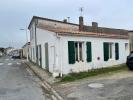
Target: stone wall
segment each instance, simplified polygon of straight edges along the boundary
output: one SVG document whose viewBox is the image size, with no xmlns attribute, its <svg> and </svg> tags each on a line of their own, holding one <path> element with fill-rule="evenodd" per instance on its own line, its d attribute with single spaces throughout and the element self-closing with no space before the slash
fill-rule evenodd
<svg viewBox="0 0 133 100">
<path fill-rule="evenodd" d="M 78 31 L 79 29 L 79 25 L 74 24 L 76 25 L 66 23 L 66 22 L 63 23 L 57 22 L 46 20 L 39 20 L 38 23 L 38 28 L 47 29 L 49 30 L 52 29 L 67 30 L 71 30 Z"/>
<path fill-rule="evenodd" d="M 38 26 L 36 27 L 49 30 L 54 29 L 64 30 L 68 30 L 79 31 L 79 26 L 81 25 L 76 24 L 58 21 L 45 20 L 43 19 L 44 20 L 39 19 L 38 24 Z M 83 30 L 81 31 L 89 32 L 104 33 L 110 34 L 114 34 L 127 35 L 128 34 L 128 30 L 120 29 L 109 28 L 103 27 L 98 27 L 98 23 L 96 22 L 92 22 L 92 26 L 88 26 L 84 25 L 83 28 Z"/>
</svg>

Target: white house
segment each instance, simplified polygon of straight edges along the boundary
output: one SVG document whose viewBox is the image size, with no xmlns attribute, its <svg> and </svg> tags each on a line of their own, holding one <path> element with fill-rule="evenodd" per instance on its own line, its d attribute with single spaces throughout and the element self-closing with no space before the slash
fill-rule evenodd
<svg viewBox="0 0 133 100">
<path fill-rule="evenodd" d="M 88 26 L 84 25 L 83 17 L 81 15 L 79 18 L 79 24 L 75 24 L 67 22 L 66 20 L 62 21 L 53 20 L 51 19 L 34 16 L 31 21 L 29 27 L 28 27 L 30 31 L 30 43 L 31 43 L 30 47 L 31 47 L 29 52 L 30 58 L 31 61 L 38 64 L 41 67 L 48 70 L 50 72 L 54 74 L 67 74 L 73 72 L 87 71 L 93 69 L 111 66 L 114 65 L 125 63 L 127 55 L 129 54 L 129 45 L 128 32 L 127 30 L 119 29 L 106 28 L 102 27 L 98 27 L 98 24 L 95 22 L 92 23 L 92 26 Z"/>
</svg>

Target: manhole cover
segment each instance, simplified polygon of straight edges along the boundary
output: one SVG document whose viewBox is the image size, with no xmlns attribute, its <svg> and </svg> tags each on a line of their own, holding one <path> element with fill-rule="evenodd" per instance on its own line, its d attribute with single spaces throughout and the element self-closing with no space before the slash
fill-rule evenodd
<svg viewBox="0 0 133 100">
<path fill-rule="evenodd" d="M 89 87 L 94 88 L 100 88 L 104 87 L 104 85 L 100 83 L 92 83 L 88 85 Z"/>
</svg>

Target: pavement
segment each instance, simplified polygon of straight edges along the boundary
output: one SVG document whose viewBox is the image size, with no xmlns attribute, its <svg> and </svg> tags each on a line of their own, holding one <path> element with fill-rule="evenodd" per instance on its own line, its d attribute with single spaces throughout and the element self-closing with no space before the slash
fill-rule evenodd
<svg viewBox="0 0 133 100">
<path fill-rule="evenodd" d="M 33 73 L 34 71 L 36 75 L 37 74 L 41 80 L 46 81 L 50 84 L 54 84 L 57 80 L 53 77 L 52 78 L 52 74 L 47 71 L 43 69 L 38 66 L 37 66 L 30 62 L 25 62 L 25 63 L 29 68 L 33 70 Z"/>
<path fill-rule="evenodd" d="M 31 72 L 26 66 L 23 62 L 25 61 L 17 59 L 15 60 L 8 57 L 1 57 L 0 60 L 0 100 L 51 100 L 43 90 L 39 83 L 40 83 L 40 79 Z"/>
</svg>

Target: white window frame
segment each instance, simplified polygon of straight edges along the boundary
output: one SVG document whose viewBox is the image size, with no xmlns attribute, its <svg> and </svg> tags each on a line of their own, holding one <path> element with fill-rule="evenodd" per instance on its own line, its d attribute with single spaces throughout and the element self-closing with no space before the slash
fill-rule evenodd
<svg viewBox="0 0 133 100">
<path fill-rule="evenodd" d="M 76 41 L 75 44 L 75 61 L 79 62 L 82 61 L 83 63 L 84 59 L 84 55 L 83 53 L 84 49 L 83 51 L 84 46 L 84 42 L 80 41 Z M 82 50 L 80 54 L 80 42 L 82 47 L 81 50 Z M 76 48 L 76 42 L 77 44 L 77 51 Z M 81 56 L 80 57 L 80 55 L 81 55 Z"/>
<path fill-rule="evenodd" d="M 115 43 L 111 42 L 107 42 L 109 43 L 109 59 L 115 59 Z"/>
</svg>

